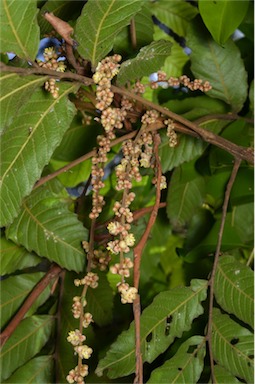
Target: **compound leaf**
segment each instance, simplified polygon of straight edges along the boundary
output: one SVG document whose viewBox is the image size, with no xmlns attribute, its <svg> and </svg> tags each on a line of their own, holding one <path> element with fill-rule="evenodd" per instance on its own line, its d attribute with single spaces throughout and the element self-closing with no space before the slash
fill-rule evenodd
<svg viewBox="0 0 255 384">
<path fill-rule="evenodd" d="M 84 265 L 85 255 L 80 243 L 86 238 L 87 233 L 81 222 L 78 221 L 77 215 L 69 211 L 68 204 L 64 199 L 62 200 L 56 195 L 50 192 L 46 185 L 34 191 L 24 202 L 22 206 L 22 211 L 7 230 L 7 237 L 16 243 L 21 244 L 30 251 L 35 251 L 38 255 L 47 257 L 49 260 L 54 261 L 64 268 L 69 270 L 82 271 Z"/>
<path fill-rule="evenodd" d="M 140 78 L 143 76 L 148 76 L 155 71 L 159 70 L 162 66 L 166 58 L 170 55 L 172 43 L 165 40 L 153 41 L 150 45 L 149 45 L 142 48 L 138 54 L 134 59 L 130 59 L 122 63 L 118 75 L 117 79 L 118 83 L 122 84 L 128 81 Z"/>
<path fill-rule="evenodd" d="M 1 381 L 7 379 L 15 370 L 23 365 L 39 352 L 48 340 L 53 329 L 54 322 L 55 320 L 53 316 L 43 315 L 38 316 L 32 316 L 22 321 L 8 340 L 4 345 L 1 351 L 1 355 L 0 355 L 2 364 L 1 375 Z"/>
<path fill-rule="evenodd" d="M 4 132 L 2 136 L 1 169 L 1 184 L 0 188 L 1 196 L 1 213 L 0 218 L 1 226 L 7 226 L 17 215 L 21 205 L 22 199 L 30 193 L 35 183 L 39 178 L 45 165 L 49 162 L 51 156 L 54 150 L 60 142 L 64 133 L 69 126 L 75 112 L 74 106 L 67 98 L 68 94 L 76 89 L 76 85 L 65 84 L 63 83 L 59 85 L 61 90 L 57 99 L 53 99 L 51 95 L 45 92 L 41 89 L 37 89 L 29 100 L 15 117 L 9 127 Z"/>
<path fill-rule="evenodd" d="M 205 342 L 205 338 L 201 336 L 193 336 L 182 344 L 175 355 L 161 366 L 153 371 L 150 378 L 147 382 L 148 384 L 161 383 L 178 383 L 182 384 L 189 383 L 197 383 L 199 379 L 203 369 L 204 365 L 204 358 L 206 353 Z"/>
<path fill-rule="evenodd" d="M 227 315 L 222 315 L 219 309 L 214 308 L 213 315 L 212 350 L 213 348 L 214 359 L 218 363 L 226 368 L 226 369 L 239 378 L 243 379 L 250 383 L 253 382 L 253 373 L 254 365 L 253 358 L 254 348 L 253 335 L 250 331 L 234 321 Z"/>
<path fill-rule="evenodd" d="M 175 337 L 181 337 L 184 331 L 189 330 L 194 319 L 204 312 L 201 303 L 206 298 L 207 292 L 207 281 L 201 280 L 192 280 L 190 287 L 175 288 L 171 290 L 163 292 L 156 296 L 152 304 L 147 307 L 143 312 L 141 316 L 141 349 L 143 357 L 143 361 L 151 362 L 163 352 L 167 349 L 170 344 L 174 341 Z M 115 378 L 127 375 L 135 371 L 134 322 L 132 322 L 128 331 L 124 331 L 112 345 L 106 355 L 99 363 L 96 372 L 99 376 L 102 375 L 103 370 L 108 369 L 108 378 Z"/>
<path fill-rule="evenodd" d="M 222 256 L 219 261 L 216 272 L 214 289 L 215 293 L 215 297 L 219 305 L 226 311 L 234 315 L 248 324 L 253 328 L 254 322 L 254 278 L 252 270 L 239 262 L 232 256 Z"/>
<path fill-rule="evenodd" d="M 2 0 L 0 3 L 0 17 L 1 35 L 0 44 L 2 52 L 12 52 L 19 56 L 19 57 L 34 60 L 38 50 L 40 33 L 36 18 L 38 13 L 36 0 L 29 1 L 11 0 Z"/>
<path fill-rule="evenodd" d="M 129 24 L 131 19 L 141 8 L 145 0 L 134 0 L 130 2 L 119 0 L 94 0 L 88 2 L 84 7 L 80 16 L 77 21 L 75 31 L 75 39 L 79 42 L 78 51 L 82 57 L 91 61 L 94 68 L 99 61 L 109 53 L 113 46 L 115 37 L 123 28 Z"/>
</svg>

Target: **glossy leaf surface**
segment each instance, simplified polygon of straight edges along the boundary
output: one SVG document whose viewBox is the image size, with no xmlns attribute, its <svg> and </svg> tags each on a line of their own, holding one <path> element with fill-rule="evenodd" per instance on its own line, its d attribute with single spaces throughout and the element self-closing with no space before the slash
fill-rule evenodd
<svg viewBox="0 0 255 384">
<path fill-rule="evenodd" d="M 173 341 L 177 337 L 181 337 L 184 331 L 190 330 L 193 319 L 203 313 L 203 308 L 201 305 L 201 301 L 205 300 L 207 292 L 207 282 L 202 280 L 193 280 L 191 287 L 175 288 L 169 291 L 163 292 L 156 296 L 152 304 L 147 307 L 143 312 L 141 316 L 141 349 L 143 356 L 143 361 L 151 362 L 163 352 Z M 134 325 L 133 322 L 128 331 L 124 331 L 112 345 L 104 358 L 99 363 L 96 373 L 100 376 L 105 369 L 109 370 L 107 374 L 110 379 L 127 375 L 135 371 Z"/>
<path fill-rule="evenodd" d="M 51 95 L 40 89 L 36 90 L 33 95 L 20 111 L 18 116 L 13 119 L 12 123 L 4 133 L 2 137 L 1 168 L 1 185 L 0 189 L 1 193 L 1 226 L 5 226 L 11 222 L 13 218 L 17 216 L 23 198 L 30 193 L 36 181 L 40 178 L 43 168 L 49 161 L 54 150 L 60 142 L 63 134 L 69 126 L 75 112 L 74 107 L 67 98 L 68 94 L 76 89 L 76 85 L 62 84 L 60 93 L 58 98 L 54 100 Z"/>
<path fill-rule="evenodd" d="M 30 1 L 8 0 L 2 0 L 0 3 L 0 16 L 1 36 L 0 43 L 2 52 L 12 52 L 22 58 L 31 59 L 35 59 L 39 45 L 39 29 L 36 18 L 37 16 L 37 2 L 34 0 Z"/>
</svg>

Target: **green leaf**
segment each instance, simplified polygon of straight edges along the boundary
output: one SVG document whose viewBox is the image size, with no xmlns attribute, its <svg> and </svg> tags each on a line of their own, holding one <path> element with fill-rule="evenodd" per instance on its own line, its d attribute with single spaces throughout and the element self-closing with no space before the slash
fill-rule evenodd
<svg viewBox="0 0 255 384">
<path fill-rule="evenodd" d="M 252 80 L 249 91 L 249 98 L 250 104 L 250 108 L 254 113 L 254 80 Z"/>
<path fill-rule="evenodd" d="M 214 308 L 213 315 L 213 322 L 212 345 L 214 360 L 218 363 L 223 366 L 234 375 L 241 379 L 245 380 L 249 383 L 253 383 L 253 359 L 254 349 L 253 334 L 247 329 L 230 319 L 228 315 L 222 315 L 219 309 Z"/>
<path fill-rule="evenodd" d="M 26 384 L 30 383 L 34 384 L 49 383 L 53 383 L 54 369 L 54 358 L 51 354 L 47 356 L 42 356 L 36 357 L 21 367 L 16 370 L 4 383 L 14 384 L 14 383 L 18 384 L 22 383 Z"/>
<path fill-rule="evenodd" d="M 159 149 L 159 153 L 161 161 L 162 167 L 162 172 L 164 173 L 171 170 L 176 167 L 188 161 L 192 160 L 202 154 L 206 146 L 206 144 L 201 140 L 185 135 L 178 135 L 178 144 L 175 148 L 169 147 L 169 139 L 164 131 L 161 135 L 161 143 Z"/>
<path fill-rule="evenodd" d="M 205 29 L 197 21 L 192 24 L 188 34 L 187 45 L 191 48 L 192 52 L 190 56 L 191 60 L 191 69 L 196 78 L 209 81 L 213 89 L 207 93 L 208 96 L 222 100 L 231 106 L 233 112 L 237 112 L 242 108 L 247 96 L 247 74 L 245 70 L 244 64 L 239 51 L 234 42 L 230 40 L 225 44 L 224 48 L 218 45 L 209 35 Z"/>
<path fill-rule="evenodd" d="M 219 365 L 215 365 L 214 368 L 215 384 L 236 384 L 241 383 L 240 381 L 227 370 L 223 367 Z M 211 383 L 211 379 L 210 382 L 208 383 Z"/>
<path fill-rule="evenodd" d="M 91 162 L 92 161 L 89 160 L 82 162 L 68 170 L 69 171 L 64 172 L 59 175 L 58 176 L 58 180 L 66 187 L 74 187 L 81 183 L 85 181 L 89 178 L 91 171 Z M 54 172 L 69 164 L 70 162 L 55 160 L 56 159 L 51 159 L 49 166 L 49 168 L 50 172 Z"/>
<path fill-rule="evenodd" d="M 247 203 L 249 204 L 244 204 L 233 207 L 232 218 L 233 226 L 235 227 L 238 234 L 243 243 L 253 245 L 254 235 L 254 203 Z"/>
<path fill-rule="evenodd" d="M 75 112 L 74 105 L 68 101 L 67 97 L 69 93 L 75 90 L 77 86 L 62 83 L 59 86 L 61 90 L 58 98 L 54 100 L 51 95 L 45 92 L 41 89 L 36 90 L 30 99 L 24 106 L 8 128 L 2 135 L 1 172 L 1 184 L 0 188 L 1 196 L 1 217 L 0 215 L 1 226 L 7 226 L 17 215 L 24 197 L 30 193 L 35 183 L 39 179 L 45 165 L 49 162 L 51 156 L 54 150 L 60 142 L 65 131 L 67 130 Z"/>
<path fill-rule="evenodd" d="M 12 276 L 2 281 L 1 286 L 2 299 L 1 302 L 1 328 L 5 326 L 6 324 L 11 318 L 35 286 L 41 279 L 45 274 L 41 272 L 30 274 L 24 274 L 17 276 Z M 48 286 L 30 308 L 29 313 L 32 314 L 47 298 L 50 294 L 50 287 Z"/>
<path fill-rule="evenodd" d="M 52 331 L 55 320 L 53 316 L 40 315 L 42 316 L 33 316 L 23 320 L 22 321 L 2 348 L 0 357 L 2 362 L 1 380 L 7 379 L 15 370 L 23 365 L 39 352 L 48 340 Z"/>
<path fill-rule="evenodd" d="M 164 107 L 167 107 L 171 111 L 181 115 L 189 120 L 194 120 L 209 114 L 223 114 L 228 112 L 227 105 L 223 102 L 219 100 L 211 98 L 205 95 L 194 97 L 188 97 L 182 100 L 178 100 L 174 99 L 164 104 Z"/>
<path fill-rule="evenodd" d="M 205 187 L 205 182 L 203 178 L 196 172 L 192 164 L 187 163 L 177 168 L 176 168 L 173 174 L 171 179 L 170 186 L 168 189 L 167 204 L 167 213 L 170 220 L 175 228 L 179 228 L 188 225 L 194 214 L 198 209 L 202 207 L 204 197 Z"/>
<path fill-rule="evenodd" d="M 2 0 L 0 3 L 0 17 L 1 35 L 0 44 L 2 52 L 13 52 L 20 57 L 32 60 L 35 59 L 39 45 L 39 28 L 37 24 L 37 3 L 35 0 L 23 2 L 16 0 Z"/>
<path fill-rule="evenodd" d="M 248 9 L 249 4 L 248 0 L 237 1 L 221 0 L 220 1 L 210 0 L 205 1 L 203 0 L 199 0 L 198 4 L 200 13 L 203 20 L 206 26 L 210 32 L 216 42 L 221 45 L 225 43 L 231 35 L 241 23 L 245 16 Z"/>
<path fill-rule="evenodd" d="M 29 253 L 26 249 L 22 247 L 17 245 L 11 241 L 6 239 L 5 237 L 0 237 L 0 257 L 1 271 L 1 275 L 11 274 L 17 270 L 21 270 L 25 268 L 34 266 L 40 263 L 42 260 L 41 258 L 34 254 Z"/>
<path fill-rule="evenodd" d="M 173 1 L 165 0 L 161 0 L 158 2 L 151 2 L 151 10 L 154 15 L 163 23 L 169 28 L 170 28 L 176 33 L 180 36 L 185 37 L 189 21 L 193 19 L 198 13 L 198 9 L 187 2 L 172 0 Z"/>
<path fill-rule="evenodd" d="M 203 369 L 204 365 L 204 358 L 206 353 L 205 342 L 205 338 L 201 336 L 193 336 L 182 344 L 175 355 L 161 366 L 153 371 L 147 383 L 153 384 L 158 383 L 178 383 L 182 384 L 189 383 L 197 383 L 199 379 Z"/>
<path fill-rule="evenodd" d="M 144 76 L 148 76 L 161 68 L 166 58 L 170 55 L 172 43 L 168 41 L 164 40 L 154 41 L 149 45 L 142 48 L 138 54 L 134 59 L 130 59 L 122 63 L 117 78 L 118 83 L 123 84 L 131 80 L 138 79 Z"/>
<path fill-rule="evenodd" d="M 168 291 L 162 292 L 154 298 L 153 303 L 144 310 L 141 316 L 141 350 L 144 362 L 151 362 L 168 348 L 169 345 L 174 341 L 175 337 L 181 337 L 184 331 L 189 330 L 194 319 L 204 312 L 200 302 L 206 299 L 207 291 L 207 281 L 201 280 L 193 280 L 190 287 L 179 287 Z M 97 375 L 102 375 L 103 371 L 107 368 L 109 378 L 115 378 L 127 375 L 135 371 L 134 322 L 132 322 L 128 331 L 124 331 L 112 345 L 104 358 L 100 361 L 96 371 Z"/>
<path fill-rule="evenodd" d="M 130 19 L 138 12 L 139 12 L 145 0 L 133 0 L 132 2 L 128 2 L 120 0 L 89 0 L 87 4 L 83 8 L 81 16 L 77 20 L 75 31 L 75 39 L 79 42 L 78 50 L 79 54 L 92 62 L 92 67 L 95 68 L 98 62 L 110 52 L 114 43 L 114 39 L 122 29 L 130 23 Z"/>
<path fill-rule="evenodd" d="M 237 261 L 233 256 L 222 256 L 219 261 L 216 272 L 214 290 L 216 299 L 218 303 L 225 311 L 235 315 L 235 316 L 251 326 L 252 328 L 254 325 L 254 275 L 251 269 Z"/>
<path fill-rule="evenodd" d="M 113 292 L 110 286 L 105 273 L 97 272 L 99 277 L 98 286 L 96 289 L 89 288 L 87 293 L 86 300 L 87 300 L 86 311 L 87 311 L 93 314 L 93 318 L 94 322 L 100 326 L 106 325 L 110 323 L 112 319 L 113 299 Z"/>
<path fill-rule="evenodd" d="M 30 76 L 22 77 L 16 74 L 12 73 L 0 73 L 0 79 L 1 95 L 0 99 L 1 107 L 1 121 L 0 134 L 9 125 L 18 113 L 20 108 L 26 103 L 38 87 L 40 87 L 45 81 L 47 77 Z"/>
<path fill-rule="evenodd" d="M 151 17 L 151 13 L 149 8 L 149 4 L 145 4 L 138 13 L 134 16 L 134 20 L 136 37 L 136 44 L 135 48 L 131 46 L 130 37 L 130 27 L 128 26 L 120 31 L 115 38 L 114 43 L 113 50 L 117 53 L 122 55 L 123 53 L 126 54 L 130 51 L 130 54 L 144 46 L 150 44 L 153 39 L 153 35 L 154 27 L 153 22 Z"/>
<path fill-rule="evenodd" d="M 8 229 L 7 236 L 16 243 L 21 244 L 30 251 L 35 251 L 38 255 L 47 257 L 49 260 L 54 261 L 64 268 L 78 272 L 83 270 L 85 261 L 85 255 L 80 243 L 87 238 L 87 231 L 78 220 L 77 215 L 69 211 L 68 206 L 68 202 L 62 200 L 56 195 L 50 192 L 46 185 L 36 190 L 24 201 L 21 212 Z"/>
</svg>

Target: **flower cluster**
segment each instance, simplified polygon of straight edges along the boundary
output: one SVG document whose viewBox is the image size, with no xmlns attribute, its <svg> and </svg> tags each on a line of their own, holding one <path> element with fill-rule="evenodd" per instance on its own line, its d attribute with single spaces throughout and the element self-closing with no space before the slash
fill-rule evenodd
<svg viewBox="0 0 255 384">
<path fill-rule="evenodd" d="M 38 60 L 38 65 L 41 67 L 57 71 L 58 72 L 64 72 L 66 68 L 66 67 L 63 62 L 64 61 L 58 61 L 58 55 L 56 52 L 54 47 L 50 47 L 45 49 L 43 54 L 45 62 L 39 61 Z M 56 79 L 52 78 L 51 78 L 45 82 L 45 89 L 52 94 L 53 98 L 58 98 L 58 94 L 59 88 L 56 84 Z"/>
<path fill-rule="evenodd" d="M 173 120 L 169 119 L 168 119 L 164 121 L 164 123 L 167 127 L 167 135 L 169 139 L 169 145 L 170 147 L 174 147 L 176 146 L 178 142 L 177 139 L 177 135 L 174 128 L 175 128 Z"/>
<path fill-rule="evenodd" d="M 70 370 L 68 375 L 66 378 L 68 383 L 76 383 L 83 384 L 85 383 L 83 379 L 85 377 L 88 375 L 88 365 L 85 365 L 83 364 L 79 366 L 74 367 L 76 368 L 71 370 Z"/>
<path fill-rule="evenodd" d="M 99 135 L 97 139 L 99 147 L 97 153 L 97 155 L 92 158 L 92 180 L 91 182 L 93 191 L 92 204 L 92 210 L 90 214 L 90 219 L 96 219 L 101 212 L 104 204 L 104 198 L 100 195 L 100 191 L 104 186 L 102 179 L 104 172 L 103 167 L 107 160 L 107 154 L 110 150 L 110 143 L 115 137 L 114 129 L 121 129 L 127 113 L 125 107 L 119 108 L 114 108 L 110 106 L 113 100 L 114 93 L 111 90 L 111 79 L 118 73 L 119 67 L 119 63 L 121 59 L 121 55 L 114 55 L 106 58 L 99 63 L 93 76 L 93 80 L 97 84 L 96 97 L 97 101 L 96 108 L 101 111 L 101 116 L 100 121 L 104 129 L 104 135 Z"/>
<path fill-rule="evenodd" d="M 124 304 L 129 303 L 133 303 L 135 299 L 138 292 L 136 288 L 134 287 L 130 287 L 128 283 L 119 283 L 117 286 L 118 290 L 121 295 L 121 302 Z"/>
<path fill-rule="evenodd" d="M 111 90 L 111 80 L 118 72 L 120 64 L 119 63 L 121 60 L 121 56 L 116 54 L 110 57 L 107 57 L 100 62 L 99 63 L 93 76 L 94 83 L 97 84 L 96 96 L 98 103 L 96 104 L 96 108 L 102 111 L 112 104 L 114 94 Z"/>
<path fill-rule="evenodd" d="M 86 340 L 86 336 L 82 334 L 80 330 L 77 329 L 68 333 L 67 341 L 71 343 L 74 348 L 74 352 L 77 354 L 79 359 L 78 364 L 74 369 L 70 370 L 66 378 L 69 383 L 79 383 L 84 384 L 84 377 L 88 375 L 88 366 L 81 363 L 83 359 L 89 359 L 93 351 L 88 345 L 82 343 Z M 74 282 L 75 286 L 84 285 L 82 296 L 74 296 L 73 301 L 72 310 L 74 318 L 80 319 L 80 328 L 87 328 L 93 321 L 92 314 L 88 312 L 84 313 L 83 309 L 87 304 L 85 297 L 86 292 L 88 287 L 95 288 L 98 286 L 98 277 L 96 273 L 88 272 L 83 279 L 75 279 Z M 88 243 L 84 241 L 83 244 L 83 248 L 88 250 Z"/>
<path fill-rule="evenodd" d="M 188 77 L 185 75 L 180 76 L 179 78 L 171 77 L 168 80 L 166 73 L 162 71 L 158 71 L 157 74 L 157 81 L 153 81 L 149 84 L 153 89 L 157 88 L 160 82 L 164 82 L 169 86 L 179 86 L 182 84 L 186 87 L 192 91 L 194 91 L 199 90 L 203 92 L 207 92 L 212 89 L 212 87 L 208 81 L 203 82 L 203 80 L 199 79 L 194 79 L 193 81 Z"/>
</svg>

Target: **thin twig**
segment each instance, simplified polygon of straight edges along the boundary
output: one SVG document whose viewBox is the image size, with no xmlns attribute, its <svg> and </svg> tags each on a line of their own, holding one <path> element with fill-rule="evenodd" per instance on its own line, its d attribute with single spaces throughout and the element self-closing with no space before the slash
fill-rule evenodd
<svg viewBox="0 0 255 384">
<path fill-rule="evenodd" d="M 231 191 L 235 180 L 237 175 L 237 173 L 241 163 L 241 159 L 235 159 L 235 160 L 231 175 L 228 182 L 226 189 L 222 210 L 222 214 L 220 227 L 215 255 L 214 262 L 212 270 L 210 279 L 208 285 L 210 286 L 209 305 L 208 325 L 207 334 L 208 345 L 209 351 L 211 371 L 211 376 L 212 384 L 216 383 L 215 379 L 214 370 L 214 363 L 212 347 L 212 320 L 213 322 L 212 316 L 214 296 L 214 284 L 216 271 L 220 255 L 220 251 L 221 247 L 223 234 L 227 212 L 228 205 Z"/>
<path fill-rule="evenodd" d="M 61 315 L 62 303 L 64 292 L 64 281 L 66 272 L 64 269 L 60 274 L 60 278 L 58 302 L 57 308 L 56 319 L 57 324 L 56 327 L 57 327 L 56 334 L 56 346 L 54 354 L 55 362 L 55 368 L 56 382 L 59 382 L 59 372 L 60 372 L 59 368 L 59 364 L 60 358 L 59 357 L 61 352 L 60 348 L 61 330 L 61 321 L 62 323 Z"/>
<path fill-rule="evenodd" d="M 158 148 L 160 143 L 160 137 L 157 132 L 154 136 L 154 152 L 156 164 L 157 179 L 156 188 L 156 200 L 154 205 L 148 222 L 145 231 L 142 236 L 139 242 L 134 249 L 134 287 L 138 290 L 139 286 L 140 274 L 140 267 L 142 252 L 145 246 L 151 230 L 155 222 L 160 204 L 160 200 L 161 192 L 160 188 L 162 172 L 161 169 L 161 165 L 158 152 Z M 137 296 L 133 304 L 133 308 L 135 327 L 135 335 L 136 349 L 135 353 L 136 359 L 136 373 L 135 377 L 134 384 L 143 384 L 143 366 L 141 350 L 140 329 L 140 316 L 141 312 L 140 299 L 140 295 Z"/>
<path fill-rule="evenodd" d="M 44 290 L 48 286 L 50 282 L 58 276 L 62 270 L 61 267 L 54 263 L 49 270 L 43 278 L 39 281 L 25 301 L 19 310 L 1 334 L 0 337 L 0 343 L 2 347 L 7 341 L 24 317 L 27 312 L 38 297 Z"/>
<path fill-rule="evenodd" d="M 136 31 L 135 21 L 133 17 L 131 20 L 130 27 L 130 33 L 132 48 L 135 50 L 137 46 L 137 42 Z"/>
<path fill-rule="evenodd" d="M 250 266 L 251 263 L 254 258 L 254 247 L 247 261 L 246 265 L 249 266 Z"/>
</svg>

